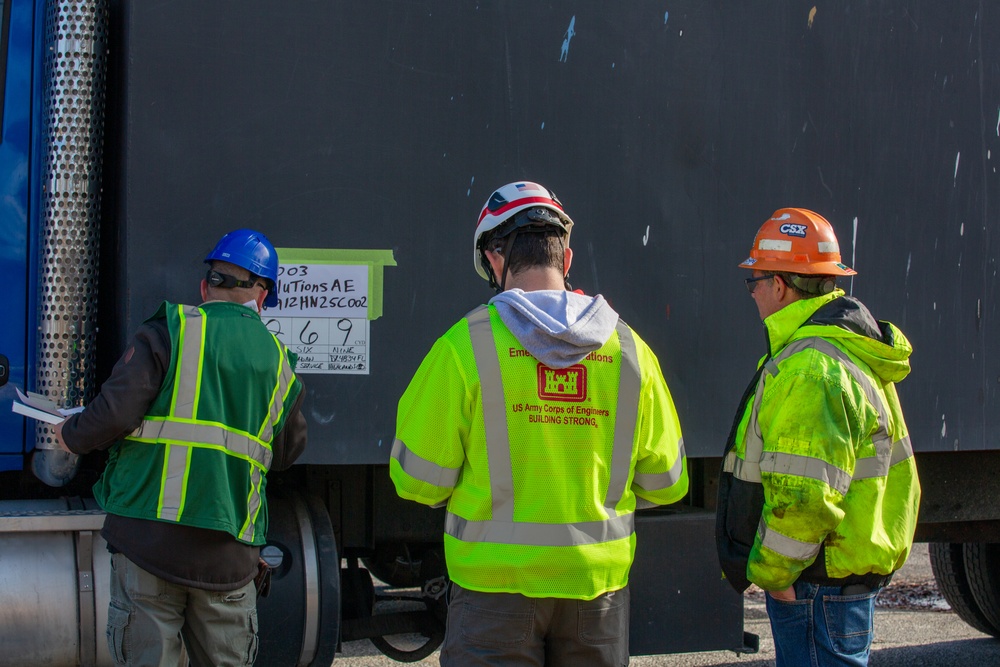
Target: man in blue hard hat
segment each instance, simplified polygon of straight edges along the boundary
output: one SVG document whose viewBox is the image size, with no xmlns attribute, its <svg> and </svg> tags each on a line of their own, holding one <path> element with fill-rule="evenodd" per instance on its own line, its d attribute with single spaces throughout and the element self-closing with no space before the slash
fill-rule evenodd
<svg viewBox="0 0 1000 667">
<path fill-rule="evenodd" d="M 204 260 L 210 266 L 201 284 L 202 305 L 190 306 L 165 302 L 139 329 L 98 395 L 81 414 L 72 416 L 56 429 L 60 445 L 77 455 L 105 448 L 110 451 L 106 468 L 94 488 L 95 497 L 107 514 L 102 532 L 113 558 L 107 632 L 109 649 L 116 665 L 177 665 L 182 653 L 182 640 L 193 666 L 252 665 L 257 653 L 256 589 L 254 583 L 267 530 L 266 473 L 289 467 L 306 447 L 306 422 L 299 409 L 305 392 L 294 370 L 296 359 L 266 328 L 258 315 L 262 307 L 276 304 L 277 253 L 263 233 L 241 228 L 224 236 Z"/>
</svg>

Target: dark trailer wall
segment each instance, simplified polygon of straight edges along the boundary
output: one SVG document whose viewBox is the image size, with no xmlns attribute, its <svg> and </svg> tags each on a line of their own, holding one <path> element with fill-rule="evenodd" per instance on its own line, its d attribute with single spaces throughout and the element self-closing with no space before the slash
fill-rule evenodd
<svg viewBox="0 0 1000 667">
<path fill-rule="evenodd" d="M 104 178 L 118 200 L 110 215 L 118 292 L 101 302 L 122 315 L 119 341 L 164 299 L 195 300 L 201 258 L 222 231 L 241 225 L 261 227 L 282 247 L 391 249 L 398 266 L 385 268 L 384 315 L 372 323 L 370 376 L 311 376 L 307 402 L 312 438 L 309 463 L 384 463 L 392 440 L 395 402 L 432 340 L 491 291 L 473 272 L 471 241 L 478 210 L 493 188 L 515 179 L 536 179 L 557 191 L 575 220 L 573 285 L 605 296 L 657 351 L 683 420 L 689 455 L 718 455 L 735 402 L 763 347 L 763 333 L 735 265 L 746 256 L 757 227 L 778 206 L 809 207 L 827 216 L 837 228 L 845 261 L 860 272 L 846 287 L 904 330 L 915 346 L 914 375 L 900 387 L 918 450 L 996 449 L 1000 364 L 988 333 L 996 314 L 996 163 L 1000 158 L 998 47 L 1000 12 L 974 2 L 723 3 L 702 1 L 606 3 L 405 2 L 383 3 L 126 3 L 120 137 L 119 175 Z"/>
<path fill-rule="evenodd" d="M 572 283 L 588 293 L 602 293 L 657 352 L 677 404 L 694 475 L 714 469 L 738 398 L 764 348 L 763 331 L 735 264 L 747 256 L 756 228 L 779 206 L 815 209 L 835 223 L 846 263 L 860 271 L 845 287 L 907 333 L 915 348 L 913 375 L 900 388 L 915 446 L 921 452 L 996 450 L 998 362 L 989 333 L 996 315 L 995 150 L 1000 149 L 1000 79 L 997 74 L 1000 10 L 976 2 L 642 2 L 612 3 L 417 2 L 125 2 L 115 3 L 105 199 L 103 326 L 107 364 L 160 300 L 194 301 L 203 257 L 221 233 L 242 226 L 262 228 L 280 248 L 391 251 L 396 266 L 385 266 L 380 317 L 370 322 L 368 375 L 307 375 L 310 482 L 324 487 L 341 548 L 368 548 L 386 540 L 427 540 L 438 534 L 440 519 L 395 500 L 386 472 L 398 397 L 434 339 L 491 292 L 473 270 L 472 237 L 479 208 L 494 188 L 515 179 L 534 179 L 557 191 L 575 221 Z M 681 578 L 689 589 L 718 584 L 708 516 L 680 547 L 663 531 L 641 525 L 636 577 L 656 596 L 666 571 Z M 703 619 L 686 627 L 674 650 L 740 645 L 742 636 L 705 637 L 716 625 Z M 692 505 L 712 507 L 711 473 L 695 480 Z M 697 599 L 669 598 L 679 618 L 698 619 Z"/>
</svg>

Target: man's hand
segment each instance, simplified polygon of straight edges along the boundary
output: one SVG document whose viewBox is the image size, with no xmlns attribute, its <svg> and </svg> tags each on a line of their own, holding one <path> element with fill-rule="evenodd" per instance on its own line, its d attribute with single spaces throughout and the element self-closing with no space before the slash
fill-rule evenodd
<svg viewBox="0 0 1000 667">
<path fill-rule="evenodd" d="M 777 591 L 768 591 L 768 594 L 773 598 L 780 601 L 789 602 L 796 601 L 796 596 L 794 586 L 790 586 L 786 589 Z"/>
<path fill-rule="evenodd" d="M 61 422 L 54 425 L 53 428 L 55 440 L 60 449 L 68 453 L 73 454 L 64 441 L 62 433 L 63 426 L 65 422 Z"/>
</svg>

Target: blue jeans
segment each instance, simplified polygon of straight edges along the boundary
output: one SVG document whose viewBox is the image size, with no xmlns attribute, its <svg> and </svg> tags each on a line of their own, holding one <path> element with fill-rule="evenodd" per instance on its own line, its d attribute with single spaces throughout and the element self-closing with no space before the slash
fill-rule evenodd
<svg viewBox="0 0 1000 667">
<path fill-rule="evenodd" d="M 790 602 L 778 601 L 767 594 L 766 604 L 776 651 L 776 667 L 801 667 L 854 666 L 863 667 L 867 665 L 873 636 L 873 623 L 875 600 L 880 588 L 856 595 L 842 595 L 840 587 L 826 587 L 797 581 L 794 586 L 797 600 Z"/>
</svg>

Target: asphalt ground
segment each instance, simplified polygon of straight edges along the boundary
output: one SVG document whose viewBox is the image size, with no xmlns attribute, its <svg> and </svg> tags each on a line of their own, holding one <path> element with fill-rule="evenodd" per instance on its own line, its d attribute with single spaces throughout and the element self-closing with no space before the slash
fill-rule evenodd
<svg viewBox="0 0 1000 667">
<path fill-rule="evenodd" d="M 1000 641 L 971 628 L 957 617 L 938 593 L 930 567 L 926 544 L 917 544 L 908 562 L 896 575 L 891 585 L 880 594 L 875 617 L 875 636 L 870 664 L 874 667 L 949 667 L 964 666 L 985 667 L 1000 666 Z M 739 655 L 729 651 L 633 657 L 630 664 L 635 667 L 772 667 L 774 663 L 774 648 L 762 593 L 752 590 L 746 595 L 744 629 L 760 636 L 760 651 L 752 655 Z M 345 643 L 335 659 L 334 667 L 397 667 L 401 664 L 384 657 L 368 640 Z M 420 667 L 439 667 L 438 652 L 422 660 L 408 664 Z M 393 638 L 400 647 L 408 647 L 406 638 Z"/>
</svg>

